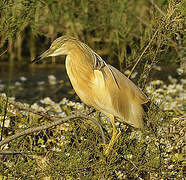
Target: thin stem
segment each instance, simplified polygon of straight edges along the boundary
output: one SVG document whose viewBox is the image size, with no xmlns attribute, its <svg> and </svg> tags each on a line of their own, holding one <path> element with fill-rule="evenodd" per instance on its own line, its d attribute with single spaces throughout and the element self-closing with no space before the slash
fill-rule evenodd
<svg viewBox="0 0 186 180">
<path fill-rule="evenodd" d="M 158 34 L 159 29 L 159 27 L 155 32 L 153 36 L 146 47 L 145 48 L 144 50 L 136 62 L 131 71 L 129 75 L 128 76 L 129 79 L 131 75 L 139 62 L 144 54 L 150 46 L 154 39 L 155 39 L 157 32 Z"/>
<path fill-rule="evenodd" d="M 8 87 L 7 88 L 6 97 L 5 101 L 6 101 L 4 109 L 4 113 L 3 117 L 2 126 L 0 126 L 1 130 L 0 142 L 1 141 L 2 141 L 4 129 L 5 122 L 7 113 L 8 104 L 8 100 L 10 92 L 10 88 L 9 88 L 11 83 L 12 75 L 13 68 L 13 64 L 10 65 L 9 74 Z"/>
</svg>

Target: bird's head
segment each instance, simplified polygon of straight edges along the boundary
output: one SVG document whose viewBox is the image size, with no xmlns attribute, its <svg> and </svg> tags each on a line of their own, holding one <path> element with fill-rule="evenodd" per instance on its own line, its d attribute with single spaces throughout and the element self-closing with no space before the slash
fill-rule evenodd
<svg viewBox="0 0 186 180">
<path fill-rule="evenodd" d="M 33 60 L 32 59 L 32 63 L 38 62 L 38 61 L 43 59 L 47 57 L 54 56 L 63 55 L 67 55 L 71 48 L 73 43 L 74 42 L 79 41 L 75 38 L 70 36 L 62 36 L 58 38 L 54 41 L 52 43 L 49 49 L 44 52 L 44 53 L 37 57 Z"/>
</svg>

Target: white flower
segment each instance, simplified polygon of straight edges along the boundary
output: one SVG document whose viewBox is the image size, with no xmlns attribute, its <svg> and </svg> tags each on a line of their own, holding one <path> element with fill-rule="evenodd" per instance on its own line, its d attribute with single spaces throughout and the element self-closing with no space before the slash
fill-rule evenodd
<svg viewBox="0 0 186 180">
<path fill-rule="evenodd" d="M 47 97 L 42 100 L 39 101 L 44 104 L 49 104 L 54 105 L 55 104 L 54 101 L 52 101 L 50 97 Z"/>
<path fill-rule="evenodd" d="M 75 103 L 74 108 L 80 110 L 78 109 L 83 109 L 83 105 L 80 103 Z"/>
<path fill-rule="evenodd" d="M 8 120 L 5 120 L 4 128 L 5 127 L 9 127 L 10 123 L 10 122 L 9 118 Z"/>
<path fill-rule="evenodd" d="M 163 89 L 159 88 L 155 91 L 158 93 L 163 93 L 165 91 Z"/>
<path fill-rule="evenodd" d="M 3 120 L 4 119 L 4 115 L 1 115 L 0 118 L 0 120 Z M 8 116 L 5 116 L 5 120 L 7 117 Z"/>
<path fill-rule="evenodd" d="M 32 109 L 36 109 L 37 110 L 39 106 L 37 103 L 35 103 L 32 105 L 31 106 Z"/>
<path fill-rule="evenodd" d="M 61 136 L 60 138 L 61 140 L 65 140 L 65 136 Z"/>
<path fill-rule="evenodd" d="M 186 84 L 186 79 L 182 79 L 180 80 L 183 85 Z"/>
<path fill-rule="evenodd" d="M 37 104 L 38 103 L 33 103 L 35 104 L 31 105 L 31 108 L 36 110 L 39 111 L 45 111 L 45 109 Z"/>
<path fill-rule="evenodd" d="M 46 83 L 44 81 L 40 81 L 36 83 L 39 85 L 44 85 Z"/>
<path fill-rule="evenodd" d="M 5 144 L 4 149 L 3 147 L 4 150 L 9 149 L 8 144 Z"/>
<path fill-rule="evenodd" d="M 10 120 L 6 118 L 8 117 L 6 116 L 5 115 L 4 127 L 9 127 L 10 124 Z M 2 114 L 0 117 L 0 120 L 3 120 L 4 118 L 4 116 Z M 3 126 L 3 122 L 1 122 L 0 125 L 1 128 Z"/>
<path fill-rule="evenodd" d="M 2 97 L 6 98 L 6 94 L 4 93 L 0 94 L 2 95 Z"/>
<path fill-rule="evenodd" d="M 116 172 L 116 174 L 118 177 L 118 179 L 123 179 L 124 175 L 121 171 L 117 171 L 119 172 Z"/>
<path fill-rule="evenodd" d="M 22 76 L 21 75 L 20 79 L 23 83 L 24 82 L 28 79 L 26 77 Z"/>
<path fill-rule="evenodd" d="M 5 86 L 4 84 L 0 84 L 0 90 L 3 90 Z"/>
<path fill-rule="evenodd" d="M 148 86 L 146 89 L 147 93 L 151 94 L 154 90 L 152 87 L 153 86 Z"/>
<path fill-rule="evenodd" d="M 158 85 L 163 84 L 163 81 L 159 80 L 155 80 L 150 83 L 153 85 Z"/>
<path fill-rule="evenodd" d="M 178 80 L 174 78 L 173 79 L 171 75 L 169 75 L 168 78 L 170 82 L 175 84 L 175 82 L 176 84 Z"/>
<path fill-rule="evenodd" d="M 183 89 L 183 85 L 177 84 L 176 87 L 177 92 L 178 91 L 182 91 Z"/>
<path fill-rule="evenodd" d="M 177 72 L 179 75 L 183 74 L 184 71 L 183 68 L 179 68 L 178 67 Z"/>
<path fill-rule="evenodd" d="M 22 115 L 27 116 L 28 114 L 28 112 L 24 111 L 20 111 L 20 112 Z"/>
<path fill-rule="evenodd" d="M 58 148 L 54 147 L 53 146 L 52 151 L 59 152 L 61 151 L 61 149 L 57 147 Z"/>
<path fill-rule="evenodd" d="M 49 84 L 54 85 L 56 84 L 56 77 L 53 75 L 49 75 L 48 78 Z"/>
<path fill-rule="evenodd" d="M 14 101 L 15 99 L 15 97 L 9 97 L 9 100 Z"/>
<path fill-rule="evenodd" d="M 173 169 L 174 165 L 170 165 L 169 164 L 168 169 Z"/>
<path fill-rule="evenodd" d="M 138 73 L 139 72 L 134 72 L 133 74 L 132 72 L 131 79 L 134 79 Z"/>
<path fill-rule="evenodd" d="M 66 117 L 66 116 L 65 112 L 61 112 L 57 115 L 60 117 Z"/>
<path fill-rule="evenodd" d="M 66 98 L 63 98 L 60 102 L 59 104 L 66 104 L 70 101 Z"/>
<path fill-rule="evenodd" d="M 167 91 L 168 95 L 169 93 L 173 94 L 176 93 L 176 89 L 171 88 L 173 89 L 169 88 Z"/>
<path fill-rule="evenodd" d="M 75 104 L 75 102 L 69 101 L 67 104 L 67 106 L 74 106 Z"/>
<path fill-rule="evenodd" d="M 47 146 L 45 145 L 40 145 L 40 147 L 45 148 Z"/>
<path fill-rule="evenodd" d="M 53 108 L 54 108 L 56 112 L 62 112 L 62 110 L 59 104 L 53 104 Z"/>
<path fill-rule="evenodd" d="M 21 86 L 21 83 L 17 81 L 15 82 L 15 86 Z"/>
<path fill-rule="evenodd" d="M 127 70 L 123 73 L 126 75 L 128 75 L 132 72 L 128 70 Z"/>
<path fill-rule="evenodd" d="M 155 101 L 157 105 L 160 105 L 162 102 L 162 100 L 160 99 L 156 99 Z"/>
</svg>

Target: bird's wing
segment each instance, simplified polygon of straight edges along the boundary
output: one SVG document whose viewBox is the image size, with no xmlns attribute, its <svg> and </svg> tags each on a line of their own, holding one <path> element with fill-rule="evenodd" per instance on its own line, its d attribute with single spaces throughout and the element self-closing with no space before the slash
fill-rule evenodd
<svg viewBox="0 0 186 180">
<path fill-rule="evenodd" d="M 111 65 L 107 65 L 104 69 L 104 75 L 105 73 L 104 77 L 110 79 L 108 78 L 112 78 L 114 82 L 115 80 L 118 86 L 119 86 L 120 92 L 130 92 L 134 98 L 138 100 L 139 103 L 143 104 L 148 102 L 148 98 L 147 97 L 134 83 L 118 70 L 112 66 Z M 113 77 L 111 76 L 114 76 L 114 80 Z M 112 75 L 110 74 L 112 73 Z M 110 72 L 111 70 L 111 73 Z"/>
<path fill-rule="evenodd" d="M 94 69 L 100 70 L 103 74 L 104 79 L 112 79 L 112 81 L 114 84 L 115 88 L 121 89 L 120 90 L 120 92 L 128 90 L 129 93 L 133 95 L 133 97 L 137 99 L 139 103 L 143 104 L 147 102 L 148 102 L 148 98 L 146 96 L 134 83 L 118 70 L 112 66 L 111 65 L 107 65 L 105 61 L 96 53 L 93 51 L 92 51 L 94 59 Z"/>
<path fill-rule="evenodd" d="M 118 84 L 112 71 L 112 70 L 106 63 L 97 53 L 93 52 L 94 58 L 94 69 L 96 69 L 101 70 L 104 66 L 105 68 L 105 65 L 108 70 L 116 86 L 119 88 Z"/>
<path fill-rule="evenodd" d="M 93 87 L 94 97 L 94 107 L 96 108 L 105 114 L 110 114 L 112 115 L 122 122 L 125 122 L 137 128 L 142 128 L 143 126 L 143 119 L 142 121 L 143 110 L 141 104 L 147 103 L 148 99 L 142 91 L 129 79 L 123 74 L 111 65 L 107 65 L 102 59 L 98 59 L 95 65 L 94 70 L 94 79 L 92 87 Z"/>
</svg>

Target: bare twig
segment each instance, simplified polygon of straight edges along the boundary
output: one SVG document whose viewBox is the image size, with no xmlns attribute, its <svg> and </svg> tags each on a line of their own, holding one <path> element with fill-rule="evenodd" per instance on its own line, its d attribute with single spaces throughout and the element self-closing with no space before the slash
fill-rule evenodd
<svg viewBox="0 0 186 180">
<path fill-rule="evenodd" d="M 8 49 L 7 49 L 3 51 L 0 55 L 0 57 L 7 52 Z"/>
<path fill-rule="evenodd" d="M 150 65 L 151 66 L 145 69 L 144 68 L 143 76 L 145 73 L 145 77 L 143 78 L 142 89 L 143 91 L 145 88 L 145 87 L 148 77 L 149 79 L 149 74 L 153 67 L 158 61 L 157 59 L 156 61 L 156 58 L 158 54 L 159 50 L 161 46 L 161 44 L 158 44 L 158 46 L 154 54 L 152 61 Z"/>
<path fill-rule="evenodd" d="M 129 79 L 134 70 L 137 65 L 146 51 L 149 47 L 155 38 L 157 33 L 158 33 L 159 29 L 158 27 L 153 36 L 146 47 L 145 48 L 144 50 L 138 59 L 130 72 L 130 75 L 129 73 L 128 77 Z"/>
<path fill-rule="evenodd" d="M 155 8 L 163 15 L 165 16 L 166 15 L 159 7 L 154 1 L 155 0 L 150 0 L 150 1 Z"/>
<path fill-rule="evenodd" d="M 0 146 L 1 146 L 13 140 L 22 136 L 24 136 L 32 133 L 35 132 L 47 129 L 60 124 L 66 122 L 71 119 L 78 118 L 76 115 L 70 115 L 72 116 L 68 116 L 62 119 L 60 119 L 57 121 L 51 122 L 47 124 L 37 127 L 30 128 L 23 131 L 15 134 L 11 136 L 10 136 L 5 139 L 1 141 L 0 142 Z"/>
<path fill-rule="evenodd" d="M 8 151 L 4 150 L 5 151 L 1 150 L 0 151 L 0 155 L 14 155 L 21 154 L 21 152 L 12 151 Z"/>
<path fill-rule="evenodd" d="M 27 151 L 29 152 L 20 151 L 16 151 L 4 150 L 0 150 L 0 155 L 19 155 L 17 154 L 22 155 L 33 155 L 33 152 Z M 42 155 L 47 153 L 44 152 L 34 152 L 34 156 L 35 154 L 38 155 Z"/>
<path fill-rule="evenodd" d="M 105 142 L 105 138 L 103 130 L 101 126 L 95 119 L 84 114 L 78 113 L 78 116 L 76 113 L 76 115 L 74 114 L 63 118 L 55 116 L 50 116 L 44 112 L 39 112 L 20 103 L 9 99 L 9 101 L 8 103 L 13 105 L 17 108 L 21 110 L 24 110 L 28 112 L 32 112 L 33 113 L 41 116 L 48 119 L 52 120 L 53 121 L 49 123 L 38 127 L 33 127 L 25 130 L 21 132 L 20 132 L 8 137 L 0 142 L 0 146 L 1 146 L 13 140 L 22 136 L 24 136 L 32 133 L 35 132 L 43 130 L 50 128 L 54 126 L 56 126 L 69 121 L 70 120 L 80 118 L 86 120 L 90 120 L 98 126 L 99 130 L 100 130 L 103 142 L 104 144 Z M 0 98 L 4 99 L 5 100 L 6 98 L 7 97 L 1 94 L 0 93 Z"/>
<path fill-rule="evenodd" d="M 134 14 L 135 18 L 139 20 L 144 26 L 149 27 L 150 27 L 150 25 L 144 21 L 141 17 L 139 17 Z"/>
<path fill-rule="evenodd" d="M 37 127 L 30 128 L 20 132 L 8 137 L 5 139 L 1 141 L 0 142 L 0 146 L 1 146 L 13 140 L 22 136 L 23 136 L 39 131 L 47 129 L 61 124 L 69 121 L 70 120 L 79 118 L 88 119 L 89 119 L 95 123 L 96 121 L 91 118 L 90 118 L 85 115 L 72 115 L 65 117 L 61 119 L 59 119 L 56 121 L 51 122 L 47 124 Z M 102 129 L 101 131 L 102 127 L 100 130 L 101 132 L 102 138 L 105 143 L 105 139 L 104 134 Z M 96 123 L 96 125 L 100 127 L 99 123 Z"/>
</svg>

